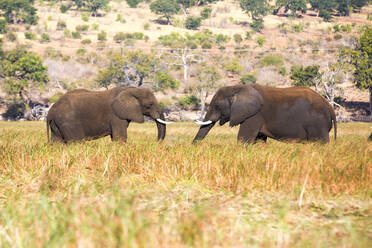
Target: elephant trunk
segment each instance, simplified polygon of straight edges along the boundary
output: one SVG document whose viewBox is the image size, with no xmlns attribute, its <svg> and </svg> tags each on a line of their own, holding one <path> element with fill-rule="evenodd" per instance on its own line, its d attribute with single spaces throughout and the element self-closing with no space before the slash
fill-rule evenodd
<svg viewBox="0 0 372 248">
<path fill-rule="evenodd" d="M 211 122 L 210 124 L 206 125 L 202 125 L 200 128 L 193 141 L 193 143 L 196 143 L 196 141 L 204 139 L 204 138 L 215 124 L 217 122 Z"/>
<path fill-rule="evenodd" d="M 160 141 L 164 139 L 166 134 L 166 124 L 162 123 L 158 121 L 156 121 L 156 123 L 158 131 L 158 141 Z M 164 121 L 165 121 L 165 119 L 163 113 L 160 114 L 160 119 Z"/>
</svg>

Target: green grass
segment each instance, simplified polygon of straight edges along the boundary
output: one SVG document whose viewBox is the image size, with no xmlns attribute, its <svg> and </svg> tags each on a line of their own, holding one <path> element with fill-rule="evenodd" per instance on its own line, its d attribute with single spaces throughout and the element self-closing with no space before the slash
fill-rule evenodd
<svg viewBox="0 0 372 248">
<path fill-rule="evenodd" d="M 372 142 L 366 142 L 371 131 L 369 123 L 339 124 L 338 140 L 324 145 L 316 143 L 284 143 L 271 140 L 266 144 L 244 145 L 236 142 L 237 128 L 215 127 L 205 140 L 196 145 L 190 144 L 199 127 L 190 123 L 177 123 L 168 126 L 166 140 L 161 143 L 156 142 L 156 126 L 152 123 L 134 124 L 129 127 L 127 144 L 113 142 L 108 138 L 68 145 L 60 144 L 46 144 L 45 122 L 0 122 L 0 247 L 9 247 L 212 247 L 372 247 Z"/>
</svg>

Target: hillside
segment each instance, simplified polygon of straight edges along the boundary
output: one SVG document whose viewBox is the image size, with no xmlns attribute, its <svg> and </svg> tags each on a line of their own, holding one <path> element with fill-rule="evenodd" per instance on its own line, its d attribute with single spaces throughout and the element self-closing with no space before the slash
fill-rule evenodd
<svg viewBox="0 0 372 248">
<path fill-rule="evenodd" d="M 358 36 L 361 27 L 372 23 L 368 18 L 372 13 L 372 6 L 365 7 L 358 13 L 353 13 L 348 17 L 334 16 L 331 22 L 325 22 L 313 11 L 309 10 L 299 18 L 291 18 L 284 14 L 265 16 L 264 21 L 265 28 L 259 33 L 253 32 L 248 23 L 252 20 L 241 9 L 237 1 L 220 1 L 208 5 L 212 10 L 210 17 L 202 21 L 198 30 L 189 30 L 183 27 L 186 16 L 181 12 L 172 18 L 172 25 L 166 25 L 159 21 L 158 16 L 151 12 L 148 3 L 143 2 L 136 8 L 130 8 L 125 1 L 116 0 L 110 2 L 108 9 L 100 11 L 98 17 L 90 16 L 88 12 L 82 11 L 72 8 L 62 14 L 59 7 L 69 1 L 54 2 L 38 1 L 35 5 L 39 19 L 37 25 L 14 24 L 9 26 L 14 38 L 9 38 L 9 33 L 5 35 L 3 49 L 11 49 L 20 44 L 25 44 L 27 48 L 43 57 L 44 64 L 48 66 L 49 83 L 46 90 L 34 91 L 38 97 L 47 99 L 57 93 L 78 87 L 93 88 L 98 87 L 95 81 L 98 71 L 106 67 L 110 62 L 109 57 L 114 52 L 125 54 L 131 50 L 140 50 L 160 57 L 168 51 L 158 45 L 156 50 L 152 50 L 159 41 L 159 37 L 175 32 L 183 35 L 187 33 L 194 34 L 208 30 L 215 34 L 222 34 L 228 37 L 229 41 L 222 45 L 214 45 L 210 48 L 196 51 L 201 59 L 190 64 L 188 80 L 184 80 L 182 68 L 175 66 L 169 68 L 172 75 L 182 83 L 178 90 L 169 90 L 165 93 L 157 92 L 159 99 L 167 104 L 176 104 L 180 96 L 194 94 L 190 87 L 198 83 L 198 65 L 202 61 L 216 65 L 221 76 L 219 85 L 237 84 L 242 76 L 248 74 L 254 75 L 258 83 L 282 87 L 291 85 L 290 72 L 293 65 L 319 65 L 321 71 L 326 72 L 329 63 L 333 63 L 336 59 L 337 49 L 340 45 L 349 45 L 353 42 L 352 38 Z M 337 96 L 347 102 L 367 103 L 369 99 L 368 91 L 361 91 L 354 86 L 351 74 L 347 73 L 340 78 L 337 90 Z M 131 39 L 116 43 L 113 37 L 120 32 L 132 34 L 136 32 L 143 38 L 139 40 Z M 199 16 L 201 11 L 206 6 L 200 6 L 187 9 L 187 16 Z M 229 62 L 236 62 L 240 70 L 226 69 Z M 262 60 L 268 55 L 280 57 L 276 62 Z M 106 41 L 99 41 L 97 37 L 100 32 L 106 32 Z M 33 37 L 26 39 L 26 32 Z M 50 40 L 41 38 L 46 34 Z M 235 49 L 241 50 L 239 55 Z M 208 94 L 208 99 L 214 94 Z"/>
</svg>

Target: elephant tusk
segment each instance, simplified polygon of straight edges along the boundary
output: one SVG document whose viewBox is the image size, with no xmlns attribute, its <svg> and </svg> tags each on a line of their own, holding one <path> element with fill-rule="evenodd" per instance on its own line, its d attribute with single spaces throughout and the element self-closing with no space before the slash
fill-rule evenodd
<svg viewBox="0 0 372 248">
<path fill-rule="evenodd" d="M 203 122 L 198 120 L 194 122 L 199 125 L 208 125 L 212 123 L 212 121 L 210 120 Z"/>
<path fill-rule="evenodd" d="M 155 120 L 158 121 L 158 122 L 166 125 L 169 124 L 173 123 L 174 122 L 169 122 L 162 120 L 158 118 L 158 119 Z"/>
</svg>

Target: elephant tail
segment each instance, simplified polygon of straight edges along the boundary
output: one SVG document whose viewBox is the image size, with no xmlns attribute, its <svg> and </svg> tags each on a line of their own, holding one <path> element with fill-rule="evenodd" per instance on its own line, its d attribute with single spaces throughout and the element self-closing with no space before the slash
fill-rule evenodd
<svg viewBox="0 0 372 248">
<path fill-rule="evenodd" d="M 337 135 L 337 122 L 335 113 L 332 107 L 331 112 L 331 117 L 333 122 L 334 128 L 334 138 L 336 141 Z"/>
<path fill-rule="evenodd" d="M 47 136 L 48 144 L 50 140 L 49 135 L 49 130 L 50 126 L 49 121 L 47 118 L 46 122 Z"/>
</svg>

